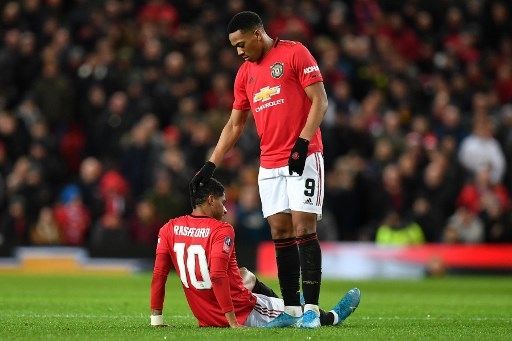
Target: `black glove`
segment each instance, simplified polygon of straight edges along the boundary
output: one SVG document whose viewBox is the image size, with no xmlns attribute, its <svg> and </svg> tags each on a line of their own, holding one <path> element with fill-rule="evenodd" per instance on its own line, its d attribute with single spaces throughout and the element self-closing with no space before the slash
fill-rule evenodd
<svg viewBox="0 0 512 341">
<path fill-rule="evenodd" d="M 194 195 L 199 187 L 204 185 L 212 176 L 216 168 L 216 166 L 213 162 L 207 161 L 203 166 L 195 175 L 192 179 L 189 185 L 190 195 Z"/>
<path fill-rule="evenodd" d="M 307 156 L 308 147 L 309 145 L 309 141 L 305 139 L 299 137 L 295 143 L 294 147 L 292 148 L 288 163 L 289 169 L 289 175 L 293 175 L 291 174 L 295 171 L 298 175 L 302 176 L 304 169 Z"/>
</svg>

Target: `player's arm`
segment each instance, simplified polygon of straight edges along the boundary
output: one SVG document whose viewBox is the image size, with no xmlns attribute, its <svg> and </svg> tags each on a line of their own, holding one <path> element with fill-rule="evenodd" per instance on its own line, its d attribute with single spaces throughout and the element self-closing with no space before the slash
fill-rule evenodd
<svg viewBox="0 0 512 341">
<path fill-rule="evenodd" d="M 227 320 L 231 328 L 237 328 L 241 327 L 236 318 L 230 292 L 230 284 L 227 272 L 229 260 L 215 256 L 211 261 L 210 275 L 212 283 L 212 289 L 221 309 L 224 313 Z"/>
<path fill-rule="evenodd" d="M 163 316 L 162 314 L 165 295 L 165 286 L 172 262 L 170 254 L 164 253 L 157 253 L 156 256 L 151 285 L 151 326 L 158 326 L 163 327 L 168 326 L 163 321 Z"/>
<path fill-rule="evenodd" d="M 217 301 L 227 320 L 231 328 L 237 328 L 242 327 L 237 321 L 230 292 L 230 282 L 228 274 L 229 262 L 234 248 L 233 244 L 234 238 L 234 230 L 230 227 L 221 230 L 214 236 L 210 257 L 210 276 L 212 283 L 212 288 Z"/>
<path fill-rule="evenodd" d="M 215 148 L 209 160 L 217 166 L 221 163 L 223 159 L 225 154 L 233 147 L 240 137 L 242 133 L 248 118 L 249 112 L 248 110 L 239 110 L 233 108 L 229 119 L 222 131 L 222 132 Z"/>
<path fill-rule="evenodd" d="M 311 106 L 306 123 L 300 134 L 300 137 L 309 141 L 310 141 L 313 136 L 319 127 L 322 121 L 327 110 L 328 102 L 326 93 L 323 82 L 316 82 L 306 87 L 304 90 L 306 94 L 311 101 L 312 102 Z"/>
<path fill-rule="evenodd" d="M 190 194 L 193 196 L 199 187 L 203 185 L 213 174 L 216 168 L 222 162 L 225 155 L 236 143 L 242 133 L 249 114 L 250 105 L 245 88 L 245 83 L 247 76 L 246 68 L 241 67 L 236 75 L 234 86 L 234 101 L 230 117 L 222 131 L 218 141 L 210 158 L 196 174 L 192 179 L 189 185 Z"/>
<path fill-rule="evenodd" d="M 198 188 L 204 184 L 207 180 L 211 178 L 216 168 L 222 161 L 225 155 L 234 145 L 238 140 L 243 131 L 249 112 L 248 110 L 241 110 L 233 108 L 229 119 L 222 131 L 222 132 L 215 148 L 210 158 L 196 174 L 192 179 L 189 185 L 190 194 L 193 195 Z"/>
<path fill-rule="evenodd" d="M 311 105 L 306 122 L 290 153 L 290 156 L 288 162 L 290 176 L 295 172 L 301 176 L 302 176 L 304 169 L 308 150 L 309 142 L 319 127 L 327 109 L 328 102 L 326 93 L 324 87 L 323 82 L 319 81 L 309 85 L 304 88 L 306 94 L 311 101 Z"/>
</svg>

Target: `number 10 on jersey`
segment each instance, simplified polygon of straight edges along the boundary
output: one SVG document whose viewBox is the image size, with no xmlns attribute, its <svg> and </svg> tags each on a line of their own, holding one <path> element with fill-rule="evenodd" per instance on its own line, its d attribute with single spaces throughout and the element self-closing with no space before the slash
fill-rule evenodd
<svg viewBox="0 0 512 341">
<path fill-rule="evenodd" d="M 177 263 L 181 281 L 186 288 L 189 288 L 189 284 L 187 278 L 187 273 L 190 280 L 190 284 L 195 288 L 199 290 L 209 289 L 213 288 L 209 274 L 205 250 L 201 245 L 190 245 L 185 250 L 186 244 L 184 243 L 175 243 L 173 249 L 176 255 Z M 196 274 L 196 264 L 199 264 L 199 270 L 203 281 L 198 280 Z"/>
</svg>

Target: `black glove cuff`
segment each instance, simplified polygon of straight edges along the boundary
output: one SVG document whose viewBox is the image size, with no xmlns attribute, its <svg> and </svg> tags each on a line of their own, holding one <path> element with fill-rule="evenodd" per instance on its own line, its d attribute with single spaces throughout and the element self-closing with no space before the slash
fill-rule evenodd
<svg viewBox="0 0 512 341">
<path fill-rule="evenodd" d="M 309 145 L 310 142 L 307 140 L 303 138 L 299 137 L 296 142 L 295 146 L 297 150 L 303 152 L 303 153 L 307 153 L 307 152 Z"/>
<path fill-rule="evenodd" d="M 212 175 L 216 168 L 216 166 L 213 162 L 209 161 L 208 161 L 204 164 L 203 168 L 204 166 L 205 173 L 209 174 L 211 173 Z"/>
</svg>

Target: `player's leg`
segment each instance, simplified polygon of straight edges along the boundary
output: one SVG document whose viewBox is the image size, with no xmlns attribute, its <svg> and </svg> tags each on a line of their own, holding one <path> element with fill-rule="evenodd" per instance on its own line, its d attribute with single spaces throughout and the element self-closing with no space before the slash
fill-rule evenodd
<svg viewBox="0 0 512 341">
<path fill-rule="evenodd" d="M 251 291 L 252 293 L 265 295 L 265 296 L 278 298 L 278 296 L 272 289 L 262 282 L 250 271 L 244 267 L 239 268 L 241 279 L 242 277 L 244 287 Z"/>
<path fill-rule="evenodd" d="M 287 171 L 286 166 L 278 169 L 268 169 L 260 168 L 258 179 L 263 214 L 270 224 L 272 237 L 275 247 L 278 272 L 278 278 L 282 296 L 286 307 L 283 316 L 273 321 L 276 327 L 294 324 L 302 314 L 299 295 L 300 285 L 300 261 L 291 216 L 288 212 L 289 208 L 286 179 L 283 175 Z"/>
<path fill-rule="evenodd" d="M 261 294 L 270 297 L 279 298 L 277 294 L 269 287 L 264 283 L 262 282 L 257 278 L 256 277 L 256 282 L 254 287 L 253 289 L 253 293 Z"/>
<path fill-rule="evenodd" d="M 282 315 L 284 308 L 284 301 L 281 299 L 258 294 L 253 294 L 256 298 L 256 304 L 246 320 L 245 325 L 251 327 L 271 327 L 276 318 Z M 322 326 L 337 325 L 344 321 L 357 307 L 360 301 L 360 291 L 356 287 L 347 292 L 331 311 L 327 312 L 320 309 L 320 320 Z"/>
<path fill-rule="evenodd" d="M 298 250 L 291 220 L 291 214 L 277 213 L 267 218 L 271 227 L 271 232 L 275 247 L 279 282 L 282 296 L 286 306 L 300 306 L 300 299 L 299 295 L 300 287 L 300 262 Z"/>
<path fill-rule="evenodd" d="M 301 212 L 292 212 L 294 224 L 297 228 L 297 240 L 301 270 L 302 290 L 304 297 L 304 314 L 302 319 L 299 324 L 301 327 L 314 328 L 320 326 L 320 312 L 318 307 L 321 282 L 322 260 L 321 250 L 316 231 L 316 214 Z"/>
<path fill-rule="evenodd" d="M 323 201 L 324 174 L 323 169 L 323 159 L 320 153 L 311 154 L 307 159 L 303 175 L 288 177 L 287 186 L 289 200 L 292 213 L 292 223 L 296 232 L 300 260 L 302 283 L 302 289 L 305 301 L 304 314 L 302 319 L 299 324 L 304 327 L 308 327 L 312 328 L 320 326 L 320 312 L 318 304 L 321 282 L 321 263 L 322 259 L 320 245 L 318 240 L 316 231 L 317 225 L 317 220 L 321 218 Z"/>
<path fill-rule="evenodd" d="M 281 316 L 284 310 L 284 301 L 279 298 L 271 297 L 259 294 L 253 294 L 256 298 L 256 304 L 244 323 L 245 326 L 254 327 L 270 327 L 272 323 L 277 317 Z"/>
<path fill-rule="evenodd" d="M 302 307 L 300 303 L 300 263 L 299 254 L 290 214 L 284 213 L 278 213 L 267 218 L 271 227 L 271 232 L 275 247 L 279 284 L 285 307 L 283 314 L 271 322 L 267 327 L 284 327 L 294 325 L 302 315 Z"/>
</svg>

